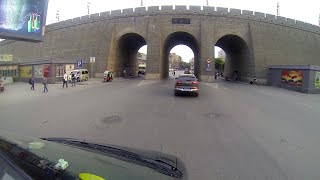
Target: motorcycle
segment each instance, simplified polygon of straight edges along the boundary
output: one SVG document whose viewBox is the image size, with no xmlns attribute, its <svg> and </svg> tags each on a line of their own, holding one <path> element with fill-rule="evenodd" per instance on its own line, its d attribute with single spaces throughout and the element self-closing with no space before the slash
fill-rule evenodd
<svg viewBox="0 0 320 180">
<path fill-rule="evenodd" d="M 0 82 L 0 93 L 4 92 L 5 91 L 5 87 L 3 82 Z"/>
<path fill-rule="evenodd" d="M 110 71 L 105 71 L 104 74 L 104 82 L 112 82 L 113 78 L 113 73 Z"/>
</svg>

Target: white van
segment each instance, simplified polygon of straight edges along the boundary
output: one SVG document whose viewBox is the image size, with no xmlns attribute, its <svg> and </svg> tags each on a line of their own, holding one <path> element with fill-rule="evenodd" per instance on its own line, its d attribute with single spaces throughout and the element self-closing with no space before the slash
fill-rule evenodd
<svg viewBox="0 0 320 180">
<path fill-rule="evenodd" d="M 75 75 L 75 79 L 76 77 L 77 82 L 83 81 L 87 81 L 89 78 L 89 74 L 87 69 L 74 69 L 76 70 L 72 70 L 69 76 L 69 80 L 73 79 L 72 78 L 72 73 L 76 74 Z"/>
</svg>

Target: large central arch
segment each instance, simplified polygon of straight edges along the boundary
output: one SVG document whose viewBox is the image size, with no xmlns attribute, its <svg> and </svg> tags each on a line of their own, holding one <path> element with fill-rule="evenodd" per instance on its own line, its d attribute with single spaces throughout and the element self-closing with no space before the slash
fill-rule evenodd
<svg viewBox="0 0 320 180">
<path fill-rule="evenodd" d="M 233 78 L 236 73 L 238 77 L 243 81 L 250 81 L 255 75 L 255 71 L 253 59 L 251 58 L 249 48 L 246 42 L 240 37 L 236 35 L 229 34 L 222 37 L 217 41 L 216 46 L 217 46 L 224 50 L 226 54 L 225 65 L 224 73 L 226 77 L 231 78 Z"/>
<path fill-rule="evenodd" d="M 147 44 L 146 40 L 140 35 L 135 33 L 127 33 L 120 37 L 119 39 L 116 57 L 114 72 L 115 72 L 117 77 L 122 76 L 123 76 L 124 72 L 125 69 L 127 74 L 131 73 L 134 76 L 136 76 L 138 71 L 137 58 L 137 53 L 139 49 L 143 46 Z"/>
<path fill-rule="evenodd" d="M 180 32 L 175 32 L 167 36 L 164 46 L 163 58 L 161 61 L 160 77 L 163 78 L 167 78 L 169 74 L 169 57 L 170 51 L 174 46 L 179 45 L 185 45 L 191 48 L 194 54 L 194 73 L 198 78 L 200 74 L 200 70 L 199 55 L 200 57 L 199 50 L 199 45 L 195 37 L 187 32 L 183 32 L 179 31 Z"/>
</svg>

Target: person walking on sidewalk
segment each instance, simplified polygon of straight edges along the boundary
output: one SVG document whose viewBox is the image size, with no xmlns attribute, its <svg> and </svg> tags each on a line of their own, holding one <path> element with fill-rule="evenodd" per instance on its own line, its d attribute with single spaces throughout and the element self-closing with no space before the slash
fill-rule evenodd
<svg viewBox="0 0 320 180">
<path fill-rule="evenodd" d="M 35 90 L 34 87 L 35 80 L 33 75 L 31 79 L 29 79 L 29 83 L 31 86 L 31 90 Z"/>
<path fill-rule="evenodd" d="M 68 76 L 66 72 L 65 71 L 63 78 L 63 86 L 62 87 L 63 89 L 65 84 L 66 86 L 67 89 L 68 87 L 68 83 L 67 85 L 68 81 Z"/>
<path fill-rule="evenodd" d="M 43 92 L 48 92 L 47 84 L 48 82 L 46 77 L 44 76 L 43 78 L 43 82 L 44 88 Z"/>
<path fill-rule="evenodd" d="M 71 73 L 72 87 L 76 86 L 75 85 L 75 72 L 73 72 Z"/>
</svg>

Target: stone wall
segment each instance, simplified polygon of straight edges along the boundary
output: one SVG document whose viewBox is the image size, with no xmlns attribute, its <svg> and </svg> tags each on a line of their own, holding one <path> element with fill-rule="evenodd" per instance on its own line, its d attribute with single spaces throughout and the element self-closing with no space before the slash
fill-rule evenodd
<svg viewBox="0 0 320 180">
<path fill-rule="evenodd" d="M 266 79 L 268 66 L 274 64 L 311 64 L 320 65 L 318 58 L 320 54 L 320 30 L 318 26 L 287 18 L 268 14 L 237 9 L 231 9 L 218 7 L 200 6 L 150 6 L 103 12 L 71 19 L 46 26 L 44 41 L 39 43 L 20 42 L 7 40 L 0 42 L 0 54 L 13 54 L 20 62 L 38 59 L 52 59 L 56 61 L 67 62 L 83 59 L 88 62 L 90 56 L 96 56 L 95 72 L 100 73 L 109 68 L 114 69 L 116 65 L 119 40 L 122 36 L 128 33 L 136 33 L 144 38 L 148 46 L 147 69 L 147 79 L 161 79 L 162 68 L 165 64 L 164 47 L 167 37 L 172 33 L 180 31 L 190 33 L 196 40 L 199 48 L 198 61 L 194 63 L 199 69 L 199 73 L 205 77 L 214 73 L 205 73 L 206 60 L 214 55 L 214 46 L 219 39 L 228 34 L 236 35 L 243 39 L 248 46 L 254 66 L 254 74 L 261 79 Z M 172 24 L 172 18 L 190 18 L 191 24 Z M 205 81 L 212 81 L 211 78 Z"/>
</svg>

